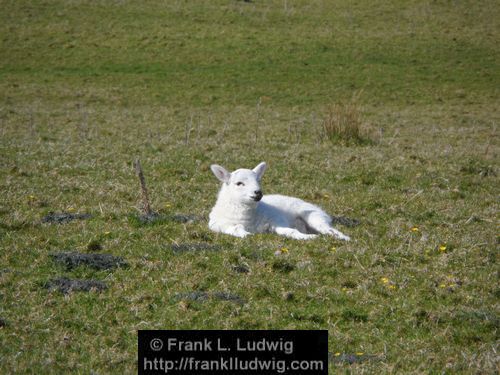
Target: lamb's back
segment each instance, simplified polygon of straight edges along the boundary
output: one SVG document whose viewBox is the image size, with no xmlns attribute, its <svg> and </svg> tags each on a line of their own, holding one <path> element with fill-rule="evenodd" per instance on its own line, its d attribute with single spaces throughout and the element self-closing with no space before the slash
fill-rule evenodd
<svg viewBox="0 0 500 375">
<path fill-rule="evenodd" d="M 306 202 L 301 199 L 294 197 L 287 196 L 275 194 L 269 195 L 264 195 L 261 201 L 270 206 L 276 207 L 279 211 L 286 212 L 290 217 L 295 217 L 299 216 L 306 211 L 324 211 L 317 206 L 313 204 Z"/>
</svg>

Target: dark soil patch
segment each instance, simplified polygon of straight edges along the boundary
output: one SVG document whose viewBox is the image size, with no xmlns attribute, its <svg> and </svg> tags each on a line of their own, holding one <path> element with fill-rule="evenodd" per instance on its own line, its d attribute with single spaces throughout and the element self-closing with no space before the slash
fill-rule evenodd
<svg viewBox="0 0 500 375">
<path fill-rule="evenodd" d="M 153 223 L 159 221 L 165 221 L 166 216 L 158 213 L 153 212 L 149 214 L 144 214 L 137 216 L 136 217 L 139 222 L 139 223 L 144 224 Z"/>
<path fill-rule="evenodd" d="M 232 268 L 234 272 L 241 273 L 249 273 L 250 271 L 250 270 L 247 266 L 243 265 L 233 265 Z"/>
<path fill-rule="evenodd" d="M 95 269 L 102 270 L 112 269 L 118 267 L 127 267 L 128 263 L 121 257 L 114 256 L 110 254 L 89 254 L 74 252 L 62 252 L 60 253 L 54 253 L 49 255 L 54 259 L 54 261 L 65 266 L 68 269 L 72 269 L 82 265 L 90 267 Z"/>
<path fill-rule="evenodd" d="M 328 352 L 328 359 L 330 363 L 337 363 L 352 364 L 364 362 L 369 361 L 378 361 L 383 359 L 382 356 L 363 354 L 355 354 L 343 353 L 338 355 Z"/>
<path fill-rule="evenodd" d="M 340 224 L 341 225 L 348 227 L 354 227 L 361 224 L 360 220 L 341 216 L 332 216 L 332 225 Z"/>
<path fill-rule="evenodd" d="M 88 292 L 93 290 L 97 291 L 101 291 L 107 289 L 107 286 L 104 282 L 96 280 L 88 280 L 70 279 L 62 277 L 50 280 L 44 286 L 50 291 L 59 291 L 64 294 L 67 294 L 74 291 L 84 291 Z"/>
<path fill-rule="evenodd" d="M 230 293 L 224 292 L 213 292 L 212 297 L 219 300 L 233 302 L 237 304 L 243 305 L 245 302 L 243 298 L 238 295 Z"/>
<path fill-rule="evenodd" d="M 176 214 L 171 216 L 171 219 L 176 222 L 183 223 L 192 223 L 197 221 L 201 221 L 201 218 L 195 215 L 188 215 L 180 214 Z"/>
<path fill-rule="evenodd" d="M 7 325 L 7 321 L 5 319 L 1 318 L 0 319 L 0 328 L 6 327 Z"/>
<path fill-rule="evenodd" d="M 87 250 L 92 251 L 98 251 L 102 250 L 102 245 L 100 241 L 97 240 L 93 240 L 89 242 L 87 246 Z"/>
<path fill-rule="evenodd" d="M 209 299 L 213 299 L 232 302 L 241 305 L 245 303 L 244 299 L 238 295 L 230 293 L 224 292 L 212 292 L 196 291 L 192 291 L 194 292 L 178 293 L 174 296 L 178 300 L 184 300 L 196 302 L 205 302 L 209 300 Z"/>
<path fill-rule="evenodd" d="M 292 292 L 287 292 L 283 294 L 283 299 L 286 301 L 294 301 L 295 299 L 295 294 Z"/>
<path fill-rule="evenodd" d="M 90 218 L 93 216 L 90 214 L 81 214 L 77 213 L 75 214 L 64 212 L 60 213 L 56 213 L 52 212 L 42 218 L 42 223 L 50 223 L 61 224 L 69 222 L 75 220 L 85 220 Z"/>
<path fill-rule="evenodd" d="M 288 273 L 294 270 L 295 269 L 295 265 L 294 264 L 284 260 L 277 260 L 272 264 L 272 268 L 275 272 L 276 271 L 284 273 Z"/>
<path fill-rule="evenodd" d="M 176 254 L 181 253 L 193 251 L 217 251 L 221 249 L 222 248 L 220 246 L 206 243 L 184 243 L 182 244 L 172 244 L 170 247 L 172 251 Z"/>
</svg>

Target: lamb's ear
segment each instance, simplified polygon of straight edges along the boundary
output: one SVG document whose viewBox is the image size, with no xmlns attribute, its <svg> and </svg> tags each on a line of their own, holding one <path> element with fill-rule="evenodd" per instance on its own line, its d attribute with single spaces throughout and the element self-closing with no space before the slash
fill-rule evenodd
<svg viewBox="0 0 500 375">
<path fill-rule="evenodd" d="M 214 164 L 210 166 L 213 173 L 221 182 L 228 183 L 231 175 L 224 167 Z"/>
<path fill-rule="evenodd" d="M 256 166 L 253 170 L 253 171 L 257 176 L 258 180 L 260 180 L 266 169 L 267 165 L 265 162 L 262 162 Z"/>
</svg>

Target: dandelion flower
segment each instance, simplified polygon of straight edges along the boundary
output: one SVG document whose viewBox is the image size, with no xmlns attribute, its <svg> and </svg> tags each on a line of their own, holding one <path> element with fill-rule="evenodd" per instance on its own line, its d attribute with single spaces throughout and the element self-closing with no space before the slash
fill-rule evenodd
<svg viewBox="0 0 500 375">
<path fill-rule="evenodd" d="M 341 353 L 339 352 L 337 352 L 333 355 L 338 356 L 340 356 Z"/>
<path fill-rule="evenodd" d="M 419 232 L 419 228 L 417 227 L 413 227 L 412 226 L 411 231 L 415 233 Z"/>
<path fill-rule="evenodd" d="M 396 286 L 392 284 L 387 286 L 389 287 L 388 288 L 392 290 L 395 290 L 396 288 Z"/>
<path fill-rule="evenodd" d="M 330 251 L 334 253 L 335 252 L 337 251 L 337 248 L 335 247 L 331 247 Z"/>
<path fill-rule="evenodd" d="M 445 252 L 447 250 L 447 246 L 445 245 L 441 245 L 440 244 L 439 249 L 441 252 Z"/>
<path fill-rule="evenodd" d="M 289 252 L 288 248 L 284 247 L 281 249 L 281 253 L 286 253 L 284 254 L 288 253 L 289 253 Z"/>
<path fill-rule="evenodd" d="M 382 283 L 387 284 L 388 284 L 390 280 L 386 277 L 383 277 L 380 279 Z"/>
</svg>

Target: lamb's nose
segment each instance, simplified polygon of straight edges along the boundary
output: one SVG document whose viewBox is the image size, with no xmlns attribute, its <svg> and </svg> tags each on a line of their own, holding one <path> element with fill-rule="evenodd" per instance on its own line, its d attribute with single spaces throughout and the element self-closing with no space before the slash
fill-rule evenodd
<svg viewBox="0 0 500 375">
<path fill-rule="evenodd" d="M 261 190 L 257 190 L 255 191 L 254 192 L 255 196 L 260 198 L 264 195 L 263 194 Z"/>
</svg>

